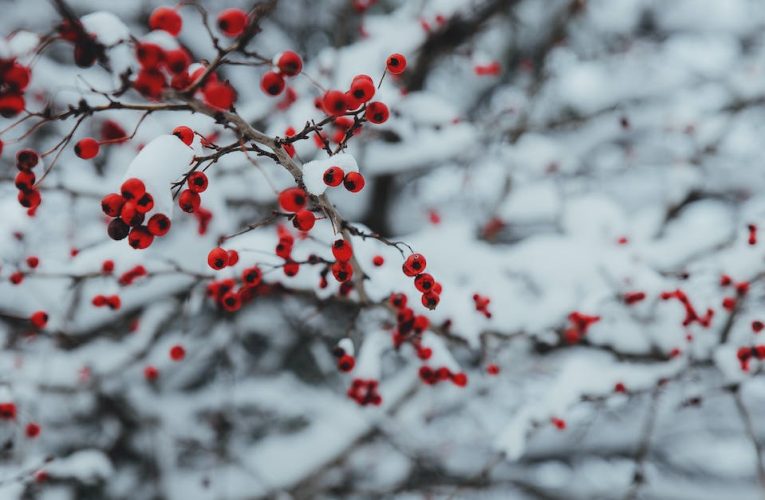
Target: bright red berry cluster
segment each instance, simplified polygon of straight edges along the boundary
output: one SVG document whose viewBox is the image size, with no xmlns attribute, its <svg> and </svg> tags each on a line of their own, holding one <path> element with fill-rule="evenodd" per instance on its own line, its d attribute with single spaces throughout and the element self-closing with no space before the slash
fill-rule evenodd
<svg viewBox="0 0 765 500">
<path fill-rule="evenodd" d="M 151 194 L 147 192 L 144 184 L 140 179 L 130 178 L 123 183 L 120 189 L 120 193 L 112 193 L 105 196 L 101 202 L 102 210 L 108 217 L 112 217 L 107 229 L 108 235 L 115 240 L 121 240 L 127 238 L 130 246 L 136 249 L 146 249 L 153 243 L 155 237 L 161 237 L 167 234 L 170 229 L 171 221 L 165 214 L 157 213 L 152 216 L 145 222 L 146 214 L 154 208 L 154 200 Z"/>
<path fill-rule="evenodd" d="M 7 118 L 15 117 L 25 109 L 25 92 L 29 84 L 31 73 L 29 68 L 18 63 L 15 58 L 6 59 L 0 58 L 0 116 Z M 3 150 L 0 145 L 0 152 Z"/>
<path fill-rule="evenodd" d="M 729 312 L 734 310 L 740 298 L 744 296 L 748 293 L 750 285 L 748 281 L 735 282 L 729 275 L 722 275 L 720 281 L 720 286 L 724 288 L 732 287 L 735 296 L 727 296 L 723 298 L 722 307 Z"/>
<path fill-rule="evenodd" d="M 354 400 L 361 406 L 372 405 L 378 406 L 383 402 L 378 390 L 379 386 L 379 382 L 374 379 L 366 379 L 354 378 L 347 392 L 348 397 Z"/>
<path fill-rule="evenodd" d="M 456 385 L 460 387 L 464 387 L 468 384 L 468 379 L 466 374 L 462 372 L 455 373 L 446 367 L 442 366 L 437 368 L 432 368 L 427 365 L 422 365 L 419 370 L 419 376 L 424 383 L 428 385 L 435 385 L 440 382 L 449 380 Z"/>
<path fill-rule="evenodd" d="M 93 297 L 92 302 L 95 307 L 108 307 L 113 310 L 118 310 L 121 306 L 121 298 L 117 295 L 110 295 L 108 296 L 99 294 Z"/>
<path fill-rule="evenodd" d="M 141 277 L 149 275 L 146 269 L 143 265 L 137 265 L 125 272 L 119 277 L 118 282 L 120 285 L 125 286 L 131 285 L 134 281 Z M 112 267 L 113 269 L 113 262 Z"/>
<path fill-rule="evenodd" d="M 272 96 L 279 96 L 286 87 L 285 77 L 293 77 L 298 75 L 302 70 L 303 62 L 300 56 L 296 53 L 292 51 L 285 51 L 276 55 L 273 60 L 273 69 L 263 74 L 260 84 L 261 90 L 266 94 Z M 297 97 L 293 90 L 293 95 L 287 99 L 293 102 Z"/>
<path fill-rule="evenodd" d="M 705 328 L 708 328 L 714 315 L 714 310 L 709 307 L 703 316 L 699 315 L 684 291 L 680 289 L 676 290 L 667 292 L 663 292 L 659 295 L 661 300 L 665 300 L 676 299 L 684 306 L 686 315 L 682 323 L 683 326 L 688 326 L 695 322 Z"/>
<path fill-rule="evenodd" d="M 418 253 L 413 253 L 407 257 L 402 266 L 403 273 L 407 276 L 414 277 L 414 284 L 416 289 L 422 293 L 421 301 L 424 306 L 429 309 L 435 309 L 440 301 L 440 296 L 442 289 L 441 285 L 437 283 L 432 275 L 424 272 L 427 266 L 427 262 L 424 256 Z"/>
<path fill-rule="evenodd" d="M 569 343 L 575 343 L 585 336 L 592 325 L 600 320 L 600 317 L 595 315 L 589 315 L 574 311 L 568 315 L 569 325 L 563 333 L 564 340 Z"/>
<path fill-rule="evenodd" d="M 761 360 L 759 361 L 765 360 L 765 345 L 761 345 L 747 346 L 743 346 L 738 349 L 737 356 L 743 371 L 749 371 L 749 366 L 752 359 Z"/>
<path fill-rule="evenodd" d="M 473 295 L 473 299 L 475 306 L 476 310 L 482 314 L 488 319 L 492 318 L 492 313 L 487 309 L 491 301 L 489 297 L 481 295 L 477 293 Z"/>
<path fill-rule="evenodd" d="M 33 215 L 42 201 L 40 192 L 35 185 L 36 177 L 33 170 L 38 164 L 40 159 L 38 153 L 31 149 L 23 149 L 18 152 L 16 156 L 16 165 L 18 172 L 15 178 L 15 185 L 19 191 L 18 194 L 18 200 L 22 207 L 27 208 L 29 215 Z"/>
</svg>

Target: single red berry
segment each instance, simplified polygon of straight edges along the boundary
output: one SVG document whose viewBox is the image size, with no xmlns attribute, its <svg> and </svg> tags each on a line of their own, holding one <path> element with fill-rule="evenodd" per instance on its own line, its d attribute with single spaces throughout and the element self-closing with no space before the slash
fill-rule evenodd
<svg viewBox="0 0 765 500">
<path fill-rule="evenodd" d="M 136 56 L 141 66 L 146 69 L 156 69 L 164 59 L 164 50 L 157 44 L 145 42 L 140 42 L 136 47 Z"/>
<path fill-rule="evenodd" d="M 421 273 L 416 276 L 414 280 L 414 284 L 417 290 L 424 293 L 431 291 L 435 283 L 433 276 L 428 273 Z"/>
<path fill-rule="evenodd" d="M 142 69 L 138 74 L 133 84 L 134 88 L 140 93 L 145 96 L 152 99 L 158 99 L 161 97 L 162 91 L 167 85 L 166 77 L 162 72 L 157 69 Z"/>
<path fill-rule="evenodd" d="M 347 354 L 343 354 L 338 360 L 337 365 L 339 370 L 346 372 L 350 372 L 355 366 L 355 361 L 354 357 Z"/>
<path fill-rule="evenodd" d="M 39 329 L 43 329 L 46 325 L 48 321 L 48 314 L 44 311 L 35 311 L 30 317 L 30 321 L 35 327 Z"/>
<path fill-rule="evenodd" d="M 489 375 L 498 375 L 500 371 L 500 369 L 498 365 L 494 363 L 492 363 L 487 366 L 486 370 Z"/>
<path fill-rule="evenodd" d="M 177 36 L 180 32 L 182 28 L 182 21 L 181 17 L 175 9 L 168 7 L 158 7 L 151 13 L 149 20 L 149 25 L 152 30 L 163 30 L 169 33 L 173 36 Z"/>
<path fill-rule="evenodd" d="M 94 139 L 90 137 L 86 137 L 77 142 L 74 148 L 75 154 L 79 157 L 83 159 L 89 159 L 93 158 L 98 155 L 100 148 L 99 143 Z"/>
<path fill-rule="evenodd" d="M 313 227 L 316 221 L 316 217 L 313 212 L 308 210 L 302 209 L 295 213 L 295 215 L 292 222 L 295 228 L 301 231 L 310 231 Z"/>
<path fill-rule="evenodd" d="M 140 214 L 145 214 L 151 210 L 154 206 L 154 199 L 149 193 L 145 193 L 145 194 L 135 201 L 135 205 L 137 212 L 142 213 Z"/>
<path fill-rule="evenodd" d="M 353 81 L 350 88 L 350 92 L 355 100 L 362 103 L 369 101 L 375 95 L 375 86 L 371 78 L 368 77 L 364 78 L 360 76 L 356 76 Z"/>
<path fill-rule="evenodd" d="M 229 8 L 219 13 L 217 20 L 218 28 L 226 35 L 230 37 L 235 37 L 240 35 L 244 31 L 248 21 L 246 12 L 237 8 Z"/>
<path fill-rule="evenodd" d="M 230 110 L 236 99 L 236 91 L 226 82 L 210 81 L 212 82 L 207 83 L 203 89 L 203 94 L 205 102 L 209 105 L 220 110 Z"/>
<path fill-rule="evenodd" d="M 155 366 L 151 365 L 147 365 L 144 369 L 144 376 L 147 380 L 152 381 L 156 380 L 157 379 L 159 375 L 159 371 Z"/>
<path fill-rule="evenodd" d="M 14 181 L 15 185 L 19 190 L 26 191 L 32 190 L 37 177 L 35 175 L 31 170 L 22 170 L 17 173 Z"/>
<path fill-rule="evenodd" d="M 102 264 L 102 273 L 105 274 L 110 274 L 113 272 L 114 268 L 114 261 L 110 260 L 104 260 Z"/>
<path fill-rule="evenodd" d="M 26 258 L 26 262 L 27 266 L 33 269 L 37 268 L 39 264 L 39 258 L 36 256 L 29 256 Z"/>
<path fill-rule="evenodd" d="M 21 284 L 24 278 L 24 274 L 20 271 L 16 271 L 10 275 L 9 279 L 12 284 L 15 285 Z"/>
<path fill-rule="evenodd" d="M 290 77 L 298 75 L 302 70 L 303 63 L 301 58 L 297 53 L 288 50 L 281 53 L 277 58 L 276 64 L 280 72 L 285 75 Z"/>
<path fill-rule="evenodd" d="M 108 225 L 107 232 L 110 238 L 116 240 L 121 240 L 127 237 L 130 231 L 130 226 L 122 220 L 118 218 L 114 218 Z"/>
<path fill-rule="evenodd" d="M 383 265 L 384 263 L 384 257 L 383 257 L 379 255 L 375 255 L 372 261 L 374 266 L 379 267 Z"/>
<path fill-rule="evenodd" d="M 626 388 L 625 384 L 621 382 L 617 382 L 614 387 L 614 392 L 621 393 L 626 393 Z"/>
<path fill-rule="evenodd" d="M 298 187 L 294 187 L 283 190 L 279 195 L 278 200 L 282 209 L 288 212 L 296 212 L 302 209 L 307 204 L 307 196 L 304 190 Z"/>
<path fill-rule="evenodd" d="M 122 197 L 126 200 L 130 200 L 137 199 L 141 197 L 146 193 L 146 189 L 144 183 L 140 179 L 134 178 L 129 178 L 123 183 L 121 187 L 121 191 Z"/>
<path fill-rule="evenodd" d="M 293 261 L 289 261 L 284 264 L 283 270 L 285 275 L 289 277 L 295 277 L 298 273 L 300 268 L 300 264 Z"/>
<path fill-rule="evenodd" d="M 187 51 L 183 49 L 177 49 L 173 50 L 165 51 L 164 63 L 165 67 L 172 73 L 175 75 L 181 73 L 186 72 L 191 62 L 191 58 Z M 171 85 L 172 87 L 172 80 Z"/>
<path fill-rule="evenodd" d="M 164 236 L 170 230 L 171 226 L 171 221 L 166 215 L 159 213 L 152 215 L 147 224 L 147 228 L 150 233 L 155 236 Z"/>
<path fill-rule="evenodd" d="M 363 176 L 358 172 L 349 172 L 344 178 L 343 182 L 346 189 L 351 192 L 355 193 L 361 191 L 365 185 L 365 180 Z"/>
<path fill-rule="evenodd" d="M 196 212 L 199 208 L 201 203 L 201 199 L 198 193 L 193 192 L 189 189 L 185 189 L 180 193 L 179 200 L 179 206 L 183 211 L 188 213 L 192 213 Z"/>
<path fill-rule="evenodd" d="M 333 275 L 338 282 L 343 283 L 350 281 L 353 275 L 353 269 L 349 262 L 343 261 L 337 261 L 331 266 L 331 270 Z"/>
<path fill-rule="evenodd" d="M 267 94 L 273 96 L 277 96 L 281 94 L 285 87 L 285 82 L 283 77 L 279 74 L 273 71 L 269 71 L 264 73 L 261 79 L 260 86 L 262 91 Z"/>
<path fill-rule="evenodd" d="M 119 142 L 123 141 L 127 138 L 127 134 L 123 127 L 118 123 L 112 120 L 107 120 L 102 123 L 100 130 L 100 134 L 103 141 L 112 141 Z"/>
<path fill-rule="evenodd" d="M 235 250 L 228 250 L 227 253 L 228 258 L 227 265 L 228 266 L 233 266 L 237 264 L 239 260 L 239 255 L 237 251 Z"/>
<path fill-rule="evenodd" d="M 551 423 L 559 430 L 565 430 L 566 428 L 566 424 L 565 420 L 556 417 L 552 417 L 551 419 Z"/>
<path fill-rule="evenodd" d="M 755 333 L 760 333 L 765 327 L 765 323 L 763 323 L 763 321 L 758 320 L 754 320 L 751 325 L 752 329 Z"/>
<path fill-rule="evenodd" d="M 7 118 L 11 118 L 21 113 L 25 108 L 25 99 L 21 94 L 13 93 L 6 94 L 0 95 L 0 116 Z"/>
<path fill-rule="evenodd" d="M 404 274 L 408 276 L 413 277 L 421 273 L 426 269 L 427 262 L 423 254 L 415 253 L 408 256 L 403 265 L 403 270 Z"/>
<path fill-rule="evenodd" d="M 169 353 L 171 360 L 178 362 L 179 361 L 183 360 L 186 354 L 185 348 L 181 344 L 176 344 L 171 347 Z"/>
<path fill-rule="evenodd" d="M 407 59 L 401 54 L 395 53 L 390 55 L 387 59 L 386 64 L 386 70 L 395 75 L 401 74 L 405 69 L 407 65 Z"/>
<path fill-rule="evenodd" d="M 209 252 L 207 260 L 210 267 L 215 270 L 220 270 L 224 268 L 228 265 L 228 254 L 226 250 L 220 247 L 216 247 Z"/>
<path fill-rule="evenodd" d="M 39 191 L 35 189 L 31 189 L 27 191 L 19 191 L 17 198 L 21 206 L 25 208 L 32 209 L 40 205 L 41 201 L 41 196 Z"/>
<path fill-rule="evenodd" d="M 325 171 L 323 175 L 323 180 L 325 184 L 331 187 L 339 186 L 343 182 L 345 175 L 344 171 L 340 167 L 336 166 L 332 166 Z"/>
<path fill-rule="evenodd" d="M 368 104 L 365 112 L 365 116 L 369 122 L 376 124 L 381 124 L 388 120 L 390 114 L 387 106 L 383 103 L 379 101 L 375 101 Z"/>
<path fill-rule="evenodd" d="M 242 282 L 248 286 L 252 287 L 256 286 L 260 284 L 262 280 L 262 271 L 256 266 L 252 267 L 244 270 L 242 274 Z"/>
<path fill-rule="evenodd" d="M 144 221 L 145 215 L 138 211 L 136 201 L 127 201 L 123 206 L 120 215 L 121 219 L 127 224 L 132 227 L 138 226 Z"/>
<path fill-rule="evenodd" d="M 207 189 L 208 185 L 208 179 L 205 173 L 201 171 L 195 171 L 188 176 L 187 182 L 190 190 L 196 193 L 202 193 Z"/>
<path fill-rule="evenodd" d="M 326 113 L 333 116 L 338 116 L 344 114 L 347 109 L 347 105 L 345 93 L 337 90 L 330 90 L 324 94 L 322 101 L 322 105 Z"/>
<path fill-rule="evenodd" d="M 464 373 L 460 372 L 460 373 L 453 374 L 451 378 L 453 383 L 458 386 L 460 387 L 464 387 L 467 385 L 468 381 L 467 375 Z"/>
<path fill-rule="evenodd" d="M 433 292 L 429 292 L 422 295 L 421 301 L 423 305 L 427 308 L 431 310 L 435 309 L 440 301 L 440 296 Z"/>
<path fill-rule="evenodd" d="M 186 126 L 179 126 L 173 129 L 172 134 L 179 138 L 183 143 L 190 146 L 193 141 L 194 135 L 194 131 L 190 128 Z"/>
<path fill-rule="evenodd" d="M 347 262 L 352 258 L 353 254 L 353 250 L 351 244 L 347 240 L 343 239 L 338 239 L 333 243 L 332 247 L 332 251 L 333 255 L 337 261 L 342 262 Z"/>
<path fill-rule="evenodd" d="M 131 247 L 135 249 L 146 249 L 151 245 L 154 239 L 154 235 L 144 226 L 132 227 L 128 236 L 128 242 Z"/>
<path fill-rule="evenodd" d="M 17 409 L 15 403 L 11 402 L 2 402 L 0 405 L 0 419 L 12 420 L 16 418 L 17 413 Z"/>
<path fill-rule="evenodd" d="M 41 426 L 35 422 L 29 422 L 25 428 L 25 433 L 28 438 L 33 439 L 39 436 L 41 430 Z"/>
</svg>

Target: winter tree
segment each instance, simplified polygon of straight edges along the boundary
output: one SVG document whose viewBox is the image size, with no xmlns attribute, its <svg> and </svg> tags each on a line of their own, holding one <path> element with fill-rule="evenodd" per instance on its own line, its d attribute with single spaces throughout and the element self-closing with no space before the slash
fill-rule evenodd
<svg viewBox="0 0 765 500">
<path fill-rule="evenodd" d="M 765 221 L 763 142 L 765 119 L 765 3 L 755 0 L 189 0 L 179 1 L 16 0 L 3 2 L 0 18 L 0 258 L 0 499 L 494 498 L 499 499 L 760 499 L 764 497 L 765 336 L 765 253 L 758 229 Z"/>
</svg>

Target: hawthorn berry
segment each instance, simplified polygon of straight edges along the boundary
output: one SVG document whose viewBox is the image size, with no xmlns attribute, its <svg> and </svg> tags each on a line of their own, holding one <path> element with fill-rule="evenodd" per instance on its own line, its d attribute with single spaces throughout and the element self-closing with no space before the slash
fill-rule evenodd
<svg viewBox="0 0 765 500">
<path fill-rule="evenodd" d="M 282 93 L 285 87 L 285 82 L 283 77 L 279 74 L 273 71 L 269 71 L 264 73 L 261 79 L 260 86 L 263 92 L 272 96 L 277 96 Z"/>
<path fill-rule="evenodd" d="M 25 427 L 25 434 L 28 438 L 33 439 L 39 436 L 41 431 L 41 427 L 38 423 L 34 422 L 29 422 Z"/>
<path fill-rule="evenodd" d="M 295 215 L 292 221 L 295 228 L 301 231 L 307 232 L 312 229 L 315 224 L 316 218 L 315 214 L 309 210 L 301 209 Z"/>
<path fill-rule="evenodd" d="M 179 138 L 183 143 L 190 146 L 192 144 L 194 136 L 194 131 L 190 128 L 186 126 L 179 126 L 173 129 L 172 134 Z"/>
<path fill-rule="evenodd" d="M 325 171 L 323 175 L 323 180 L 325 184 L 331 187 L 339 186 L 343 182 L 345 175 L 344 171 L 340 167 L 336 166 L 332 166 Z"/>
<path fill-rule="evenodd" d="M 414 280 L 414 284 L 416 289 L 422 293 L 426 293 L 432 290 L 433 286 L 435 283 L 433 276 L 428 273 L 421 273 L 416 276 Z"/>
<path fill-rule="evenodd" d="M 182 21 L 181 17 L 175 9 L 163 6 L 155 9 L 149 17 L 149 25 L 152 30 L 163 30 L 175 37 L 179 34 L 182 28 Z"/>
<path fill-rule="evenodd" d="M 127 139 L 127 134 L 123 127 L 118 123 L 112 120 L 107 120 L 102 123 L 100 130 L 100 133 L 102 140 L 107 141 L 119 142 Z"/>
<path fill-rule="evenodd" d="M 332 247 L 332 251 L 333 255 L 337 261 L 342 262 L 348 262 L 352 258 L 353 254 L 353 250 L 351 244 L 347 240 L 343 239 L 338 239 L 333 243 Z"/>
<path fill-rule="evenodd" d="M 110 238 L 114 240 L 121 240 L 127 237 L 130 232 L 130 226 L 128 225 L 122 220 L 118 218 L 114 218 L 108 225 L 107 232 Z"/>
<path fill-rule="evenodd" d="M 135 249 L 145 249 L 150 246 L 154 239 L 154 235 L 144 226 L 132 227 L 128 236 L 128 242 L 131 247 Z"/>
<path fill-rule="evenodd" d="M 0 405 L 0 419 L 11 420 L 15 420 L 17 413 L 17 409 L 15 403 L 11 402 L 2 402 Z"/>
<path fill-rule="evenodd" d="M 498 375 L 500 371 L 500 369 L 498 365 L 494 363 L 490 363 L 492 364 L 487 365 L 486 370 L 489 375 Z"/>
<path fill-rule="evenodd" d="M 171 227 L 171 221 L 166 215 L 159 213 L 152 215 L 147 224 L 147 228 L 150 233 L 155 236 L 163 236 L 168 233 Z"/>
<path fill-rule="evenodd" d="M 408 256 L 403 265 L 403 270 L 404 274 L 410 277 L 413 277 L 423 272 L 426 268 L 427 262 L 425 258 L 422 254 L 414 253 Z"/>
<path fill-rule="evenodd" d="M 337 90 L 330 90 L 323 95 L 322 102 L 323 109 L 326 113 L 333 116 L 338 116 L 343 114 L 347 109 L 346 94 Z"/>
<path fill-rule="evenodd" d="M 100 148 L 99 143 L 94 139 L 90 137 L 86 137 L 77 142 L 74 148 L 75 154 L 79 157 L 83 159 L 89 159 L 93 158 L 98 155 Z"/>
<path fill-rule="evenodd" d="M 237 8 L 229 8 L 219 13 L 217 20 L 217 26 L 224 34 L 230 37 L 235 37 L 240 35 L 244 30 L 248 21 L 246 12 Z"/>
<path fill-rule="evenodd" d="M 422 304 L 427 308 L 431 310 L 435 309 L 440 301 L 440 296 L 433 292 L 423 293 L 421 300 Z"/>
<path fill-rule="evenodd" d="M 369 103 L 365 111 L 365 116 L 370 123 L 377 124 L 381 124 L 387 121 L 389 117 L 389 111 L 387 106 L 383 103 L 379 101 L 374 101 L 376 102 Z"/>
<path fill-rule="evenodd" d="M 146 189 L 144 183 L 140 179 L 136 178 L 128 178 L 121 186 L 120 191 L 123 198 L 127 201 L 140 198 L 146 193 Z"/>
<path fill-rule="evenodd" d="M 338 360 L 337 365 L 338 369 L 344 372 L 348 372 L 352 371 L 355 366 L 355 359 L 351 356 L 347 354 L 343 354 Z"/>
<path fill-rule="evenodd" d="M 155 69 L 142 69 L 138 74 L 133 84 L 134 88 L 143 95 L 152 99 L 158 99 L 161 95 L 162 91 L 167 85 L 166 79 L 163 73 Z"/>
<path fill-rule="evenodd" d="M 155 366 L 151 365 L 147 365 L 144 369 L 144 376 L 147 380 L 152 381 L 156 380 L 157 379 L 159 375 L 159 371 Z"/>
<path fill-rule="evenodd" d="M 22 170 L 17 173 L 14 183 L 16 187 L 20 190 L 24 191 L 28 191 L 32 189 L 36 180 L 35 174 L 30 170 Z"/>
<path fill-rule="evenodd" d="M 297 212 L 305 206 L 308 200 L 305 192 L 302 188 L 295 187 L 284 189 L 279 195 L 278 200 L 282 209 L 288 212 Z"/>
<path fill-rule="evenodd" d="M 343 180 L 344 186 L 348 191 L 355 193 L 361 191 L 365 185 L 365 180 L 363 176 L 358 172 L 350 172 L 346 174 Z"/>
<path fill-rule="evenodd" d="M 33 209 L 41 204 L 41 196 L 39 191 L 35 189 L 31 189 L 27 191 L 19 191 L 17 199 L 23 208 Z"/>
<path fill-rule="evenodd" d="M 467 385 L 468 381 L 467 375 L 464 373 L 460 372 L 460 373 L 453 374 L 451 377 L 452 382 L 456 385 L 460 387 L 464 387 Z"/>
<path fill-rule="evenodd" d="M 191 173 L 188 177 L 187 182 L 190 190 L 196 193 L 200 193 L 205 191 L 208 186 L 208 179 L 205 173 L 201 171 L 196 171 Z"/>
<path fill-rule="evenodd" d="M 350 88 L 350 92 L 353 98 L 359 102 L 362 103 L 369 101 L 375 94 L 375 86 L 371 78 L 366 75 L 360 75 L 354 78 Z"/>
<path fill-rule="evenodd" d="M 405 69 L 407 65 L 407 60 L 403 55 L 398 53 L 394 53 L 389 56 L 386 61 L 386 70 L 395 75 L 401 74 Z"/>
<path fill-rule="evenodd" d="M 48 314 L 44 311 L 35 311 L 30 317 L 30 321 L 35 327 L 39 329 L 43 329 L 46 325 L 48 321 Z"/>
<path fill-rule="evenodd" d="M 22 282 L 24 278 L 24 274 L 20 271 L 16 271 L 9 276 L 9 281 L 14 285 L 18 285 Z"/>
<path fill-rule="evenodd" d="M 300 268 L 300 264 L 294 261 L 289 261 L 284 264 L 283 269 L 285 275 L 289 277 L 295 277 L 298 273 Z"/>
<path fill-rule="evenodd" d="M 37 268 L 39 264 L 39 258 L 36 256 L 28 256 L 25 261 L 26 261 L 27 266 L 33 269 Z"/>
<path fill-rule="evenodd" d="M 228 265 L 229 261 L 229 257 L 227 252 L 224 248 L 216 247 L 209 252 L 207 260 L 210 267 L 215 270 L 220 270 L 224 268 Z"/>
<path fill-rule="evenodd" d="M 6 94 L 0 95 L 0 116 L 7 118 L 11 118 L 22 112 L 25 108 L 25 100 L 22 95 L 14 93 L 10 93 Z"/>
<path fill-rule="evenodd" d="M 163 62 L 166 68 L 175 75 L 186 71 L 191 62 L 191 59 L 188 53 L 183 49 L 177 49 L 173 50 L 165 51 L 165 56 Z M 171 81 L 171 87 L 172 85 L 172 79 Z"/>
<path fill-rule="evenodd" d="M 164 50 L 157 44 L 145 42 L 137 43 L 136 50 L 136 56 L 140 65 L 146 69 L 156 69 L 163 60 L 164 58 Z"/>
<path fill-rule="evenodd" d="M 140 214 L 145 214 L 151 210 L 154 206 L 154 202 L 153 198 L 149 193 L 145 193 L 145 194 L 135 201 L 135 205 L 137 212 L 142 213 Z"/>
<path fill-rule="evenodd" d="M 170 359 L 177 362 L 183 360 L 186 354 L 185 348 L 181 344 L 176 344 L 171 347 L 169 353 Z"/>
<path fill-rule="evenodd" d="M 31 149 L 23 149 L 18 152 L 16 156 L 16 165 L 19 170 L 29 170 L 33 168 L 38 164 L 39 160 L 39 156 L 37 152 Z"/>
<path fill-rule="evenodd" d="M 390 304 L 395 308 L 400 310 L 405 308 L 408 300 L 406 295 L 402 293 L 392 293 L 389 299 Z"/>
<path fill-rule="evenodd" d="M 242 274 L 242 281 L 246 286 L 254 287 L 260 284 L 262 280 L 262 271 L 257 266 L 253 266 L 253 267 L 245 269 Z"/>
<path fill-rule="evenodd" d="M 381 267 L 384 263 L 384 259 L 385 258 L 380 255 L 375 255 L 373 258 L 372 262 L 375 267 Z"/>
<path fill-rule="evenodd" d="M 280 73 L 290 77 L 298 75 L 302 70 L 303 63 L 301 57 L 293 51 L 288 50 L 283 52 L 276 57 L 276 65 L 278 68 Z"/>
<path fill-rule="evenodd" d="M 110 260 L 104 260 L 102 264 L 102 268 L 101 269 L 103 274 L 110 274 L 113 272 L 114 268 L 114 261 Z"/>
<path fill-rule="evenodd" d="M 220 110 L 229 110 L 233 105 L 236 99 L 236 91 L 226 82 L 220 82 L 212 81 L 207 83 L 203 89 L 203 95 L 206 103 L 211 106 Z"/>
<path fill-rule="evenodd" d="M 760 333 L 765 327 L 765 323 L 763 323 L 763 321 L 758 320 L 754 320 L 751 325 L 752 329 L 754 333 Z"/>
<path fill-rule="evenodd" d="M 348 282 L 352 277 L 353 273 L 353 269 L 351 265 L 346 261 L 336 261 L 331 267 L 331 271 L 333 275 L 338 282 L 343 283 Z"/>
<path fill-rule="evenodd" d="M 189 189 L 185 189 L 180 193 L 179 200 L 179 205 L 181 209 L 185 212 L 189 213 L 193 213 L 199 209 L 201 203 L 201 199 L 198 193 L 193 192 Z"/>
<path fill-rule="evenodd" d="M 120 218 L 127 224 L 132 227 L 138 226 L 143 222 L 145 215 L 139 211 L 138 211 L 136 202 L 132 201 L 129 201 L 124 204 L 120 213 Z"/>
</svg>

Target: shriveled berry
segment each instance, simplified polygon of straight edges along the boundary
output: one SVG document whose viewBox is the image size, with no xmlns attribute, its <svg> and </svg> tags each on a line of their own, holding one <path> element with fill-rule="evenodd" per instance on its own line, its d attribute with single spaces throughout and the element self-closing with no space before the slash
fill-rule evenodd
<svg viewBox="0 0 765 500">
<path fill-rule="evenodd" d="M 336 166 L 332 166 L 325 171 L 323 175 L 323 180 L 325 184 L 331 187 L 339 186 L 343 182 L 345 175 L 344 171 L 340 167 Z"/>
<path fill-rule="evenodd" d="M 353 192 L 358 192 L 362 190 L 365 185 L 365 180 L 363 176 L 358 172 L 349 172 L 345 177 L 343 181 L 345 187 L 348 191 Z"/>
<path fill-rule="evenodd" d="M 114 240 L 121 240 L 127 237 L 130 231 L 130 226 L 120 219 L 115 217 L 109 224 L 107 230 L 108 236 Z"/>
<path fill-rule="evenodd" d="M 187 182 L 190 190 L 196 193 L 200 193 L 205 191 L 208 186 L 208 179 L 205 173 L 201 171 L 195 171 L 188 176 Z"/>
<path fill-rule="evenodd" d="M 33 168 L 38 164 L 39 160 L 39 156 L 37 152 L 31 149 L 24 149 L 17 152 L 16 159 L 16 165 L 19 170 L 29 170 Z"/>
<path fill-rule="evenodd" d="M 179 138 L 183 143 L 187 145 L 191 145 L 193 141 L 194 135 L 194 131 L 190 128 L 186 126 L 179 126 L 173 129 L 172 134 Z"/>
<path fill-rule="evenodd" d="M 100 145 L 95 139 L 90 137 L 86 137 L 77 142 L 74 148 L 75 154 L 79 157 L 83 159 L 89 159 L 93 158 L 98 155 L 100 149 Z"/>
</svg>

